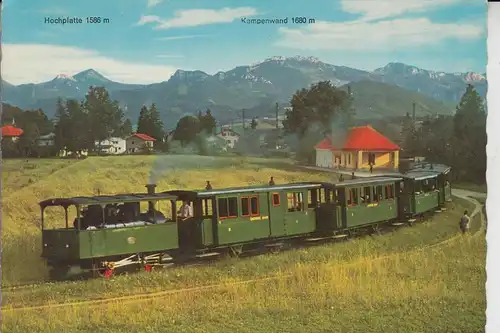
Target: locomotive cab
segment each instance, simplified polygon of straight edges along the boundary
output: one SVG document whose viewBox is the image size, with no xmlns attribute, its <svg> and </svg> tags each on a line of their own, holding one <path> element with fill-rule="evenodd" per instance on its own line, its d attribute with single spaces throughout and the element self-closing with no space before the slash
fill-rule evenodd
<svg viewBox="0 0 500 333">
<path fill-rule="evenodd" d="M 159 194 L 126 194 L 128 195 L 84 197 L 49 199 L 40 203 L 41 211 L 42 241 L 42 258 L 46 259 L 50 267 L 57 267 L 80 266 L 80 268 L 88 267 L 89 262 L 101 258 L 172 249 L 178 248 L 177 221 L 175 213 L 175 203 L 177 198 L 172 196 Z M 57 221 L 61 220 L 61 212 L 64 212 L 65 223 L 62 227 Z M 49 207 L 60 208 L 55 212 L 47 213 Z"/>
</svg>

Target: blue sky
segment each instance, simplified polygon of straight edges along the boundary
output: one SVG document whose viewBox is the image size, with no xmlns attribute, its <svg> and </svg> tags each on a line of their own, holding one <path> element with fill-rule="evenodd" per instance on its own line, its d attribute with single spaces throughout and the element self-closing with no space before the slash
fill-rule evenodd
<svg viewBox="0 0 500 333">
<path fill-rule="evenodd" d="M 4 49 L 3 78 L 14 84 L 48 81 L 58 74 L 72 75 L 88 68 L 94 68 L 111 79 L 122 82 L 149 83 L 167 80 L 178 68 L 187 70 L 198 69 L 210 73 L 256 62 L 272 56 L 315 56 L 325 62 L 369 70 L 384 66 L 389 62 L 398 61 L 429 69 L 452 72 L 465 71 L 486 72 L 486 2 L 466 0 L 305 0 L 270 1 L 254 0 L 95 0 L 79 1 L 57 0 L 42 1 L 28 0 L 9 0 L 3 5 L 2 24 Z M 108 17 L 111 23 L 91 24 L 44 24 L 44 18 L 75 17 L 84 19 L 90 16 Z M 241 22 L 242 17 L 262 19 L 283 18 L 288 17 L 288 24 L 246 24 Z M 291 17 L 313 18 L 316 22 L 309 24 L 293 24 Z"/>
</svg>

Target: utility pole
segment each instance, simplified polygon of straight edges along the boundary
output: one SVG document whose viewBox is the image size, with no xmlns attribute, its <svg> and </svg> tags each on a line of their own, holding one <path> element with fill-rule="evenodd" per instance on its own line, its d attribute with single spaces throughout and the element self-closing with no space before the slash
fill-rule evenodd
<svg viewBox="0 0 500 333">
<path fill-rule="evenodd" d="M 279 106 L 277 102 L 276 102 L 275 106 L 276 118 L 276 129 L 279 129 Z"/>
<path fill-rule="evenodd" d="M 416 119 L 416 102 L 413 102 L 412 107 L 412 117 L 413 125 L 415 125 Z"/>
<path fill-rule="evenodd" d="M 245 128 L 245 109 L 242 109 L 242 124 L 244 130 Z"/>
</svg>

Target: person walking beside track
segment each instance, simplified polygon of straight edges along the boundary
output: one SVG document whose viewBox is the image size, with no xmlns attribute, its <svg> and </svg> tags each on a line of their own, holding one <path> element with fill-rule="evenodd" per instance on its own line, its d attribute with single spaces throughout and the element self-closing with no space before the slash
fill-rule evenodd
<svg viewBox="0 0 500 333">
<path fill-rule="evenodd" d="M 460 224 L 460 228 L 462 232 L 462 234 L 464 234 L 469 231 L 470 225 L 470 218 L 468 215 L 468 211 L 466 210 L 465 209 L 464 214 L 461 218 L 459 224 Z"/>
</svg>

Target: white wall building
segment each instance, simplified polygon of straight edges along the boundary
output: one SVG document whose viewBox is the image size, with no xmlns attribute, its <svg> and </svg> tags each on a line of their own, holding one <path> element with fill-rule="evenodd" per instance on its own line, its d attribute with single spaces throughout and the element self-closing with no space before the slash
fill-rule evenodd
<svg viewBox="0 0 500 333">
<path fill-rule="evenodd" d="M 122 154 L 126 152 L 126 140 L 122 138 L 117 137 L 114 137 L 107 139 L 100 142 L 101 152 L 107 154 L 115 155 L 120 154 Z M 96 148 L 99 147 L 99 142 L 95 143 Z"/>
<path fill-rule="evenodd" d="M 41 136 L 37 139 L 37 145 L 40 147 L 50 147 L 54 146 L 55 142 L 55 134 L 53 133 L 49 133 L 49 134 Z"/>
<path fill-rule="evenodd" d="M 233 129 L 227 128 L 222 128 L 221 132 L 218 133 L 217 136 L 225 140 L 226 143 L 228 147 L 233 148 L 240 137 L 241 136 L 232 130 Z"/>
</svg>

